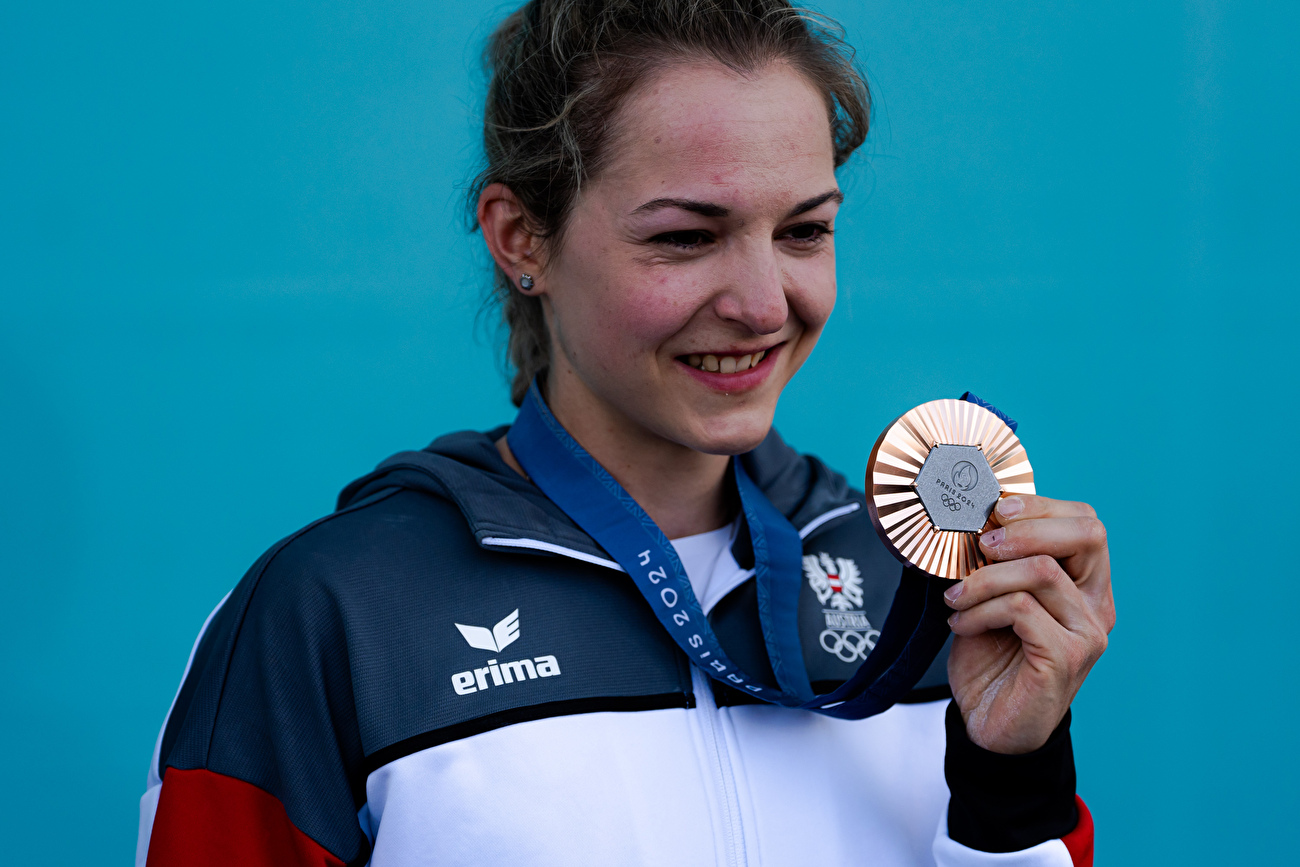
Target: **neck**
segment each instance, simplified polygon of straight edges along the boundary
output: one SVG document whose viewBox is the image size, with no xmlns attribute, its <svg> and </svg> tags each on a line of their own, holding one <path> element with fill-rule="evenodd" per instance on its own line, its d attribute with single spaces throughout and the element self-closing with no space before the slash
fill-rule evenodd
<svg viewBox="0 0 1300 867">
<path fill-rule="evenodd" d="M 548 396 L 548 406 L 561 424 L 622 486 L 670 539 L 706 532 L 725 526 L 729 518 L 725 479 L 730 457 L 725 455 L 706 454 L 658 436 L 607 406 L 587 406 L 588 401 L 567 399 L 566 395 L 553 393 Z M 510 452 L 506 439 L 502 437 L 495 445 L 510 467 L 523 474 L 523 470 Z"/>
</svg>

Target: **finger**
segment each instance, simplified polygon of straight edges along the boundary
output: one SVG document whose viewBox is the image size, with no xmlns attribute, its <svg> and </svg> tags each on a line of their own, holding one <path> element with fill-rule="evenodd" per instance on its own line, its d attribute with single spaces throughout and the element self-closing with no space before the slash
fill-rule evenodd
<svg viewBox="0 0 1300 867">
<path fill-rule="evenodd" d="M 1014 522 L 1038 518 L 1096 517 L 1096 511 L 1086 503 L 1052 499 L 1035 495 L 1015 494 L 1000 498 L 993 513 L 997 523 L 1004 525 Z"/>
<path fill-rule="evenodd" d="M 1048 613 L 1030 592 L 1017 592 L 996 597 L 965 611 L 954 613 L 949 619 L 949 625 L 954 634 L 968 637 L 982 634 L 988 631 L 1010 627 L 1026 646 L 1037 651 L 1037 655 L 1064 659 L 1065 648 L 1071 637 L 1065 627 Z"/>
<path fill-rule="evenodd" d="M 1105 527 L 1095 517 L 1045 518 L 1014 523 L 1004 528 L 995 528 L 983 534 L 980 540 L 981 549 L 990 561 L 1010 562 L 1018 559 L 1046 555 L 1057 560 L 1066 573 L 1091 601 L 1104 620 L 1113 621 L 1113 600 L 1111 596 L 1109 558 Z"/>
<path fill-rule="evenodd" d="M 1034 520 L 1018 521 L 1007 526 L 994 528 L 982 534 L 979 540 L 981 548 L 989 559 L 1003 561 L 1043 554 L 1062 560 L 1082 555 L 1095 555 L 1106 550 L 1107 536 L 1105 527 L 1096 517 L 1046 517 Z"/>
<path fill-rule="evenodd" d="M 972 573 L 944 594 L 949 606 L 960 612 L 970 610 L 996 598 L 1017 593 L 1028 593 L 1055 619 L 1071 631 L 1078 631 L 1088 624 L 1091 616 L 1087 600 L 1073 581 L 1053 558 L 1044 555 L 988 565 Z"/>
</svg>

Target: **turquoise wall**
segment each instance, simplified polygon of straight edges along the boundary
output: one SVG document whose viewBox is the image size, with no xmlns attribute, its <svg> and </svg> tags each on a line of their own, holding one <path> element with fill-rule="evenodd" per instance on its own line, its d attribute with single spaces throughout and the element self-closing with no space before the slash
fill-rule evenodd
<svg viewBox="0 0 1300 867">
<path fill-rule="evenodd" d="M 453 429 L 494 425 L 511 418 L 488 323 L 477 319 L 487 260 L 463 226 L 459 197 L 476 161 L 477 46 L 508 5 L 262 2 L 10 5 L 0 32 L 0 263 L 0 591 L 0 738 L 6 746 L 0 812 L 9 864 L 128 863 L 149 753 L 199 624 L 264 547 L 330 509 L 337 489 L 387 455 Z M 841 302 L 822 345 L 782 402 L 777 423 L 788 439 L 858 477 L 881 426 L 915 403 L 972 389 L 1017 416 L 1044 494 L 1092 501 L 1110 527 L 1120 625 L 1074 709 L 1080 788 L 1098 819 L 1099 865 L 1277 863 L 1295 858 L 1288 828 L 1297 811 L 1296 648 L 1287 604 L 1293 577 L 1297 286 L 1297 6 L 1280 2 L 900 4 L 837 0 L 821 7 L 844 22 L 878 96 L 875 132 L 842 178 L 849 196 L 839 227 Z M 940 335 L 939 349 L 915 350 L 916 334 Z"/>
</svg>

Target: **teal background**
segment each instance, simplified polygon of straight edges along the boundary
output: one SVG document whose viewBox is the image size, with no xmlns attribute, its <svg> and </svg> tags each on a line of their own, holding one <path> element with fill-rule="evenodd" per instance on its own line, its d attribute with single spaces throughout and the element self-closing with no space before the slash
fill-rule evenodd
<svg viewBox="0 0 1300 867">
<path fill-rule="evenodd" d="M 491 319 L 476 318 L 488 273 L 480 239 L 464 231 L 460 198 L 477 160 L 478 46 L 506 4 L 263 2 L 8 5 L 0 32 L 0 186 L 0 470 L 0 730 L 5 861 L 28 864 L 129 863 L 149 753 L 200 622 L 265 547 L 330 509 L 337 489 L 387 455 L 456 428 L 494 426 L 513 415 L 497 365 Z M 876 433 L 914 403 L 971 389 L 1018 416 L 1044 494 L 1093 502 L 1110 528 L 1120 624 L 1074 709 L 1080 788 L 1098 819 L 1099 864 L 1278 863 L 1294 859 L 1297 759 L 1293 579 L 1297 202 L 1296 4 L 1056 2 L 892 4 L 839 0 L 820 7 L 845 23 L 879 99 L 871 142 L 842 175 L 849 196 L 838 229 L 841 299 L 827 336 L 780 406 L 778 425 L 788 439 L 859 478 Z"/>
</svg>

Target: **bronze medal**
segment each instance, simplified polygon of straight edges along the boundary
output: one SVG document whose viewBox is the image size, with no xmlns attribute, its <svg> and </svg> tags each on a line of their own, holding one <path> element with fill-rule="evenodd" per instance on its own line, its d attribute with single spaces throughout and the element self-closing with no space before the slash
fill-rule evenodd
<svg viewBox="0 0 1300 867">
<path fill-rule="evenodd" d="M 894 421 L 878 438 L 869 459 L 866 476 L 868 512 L 882 540 L 900 561 L 940 578 L 958 580 L 987 563 L 978 544 L 979 533 L 991 526 L 990 514 L 1003 493 L 1035 494 L 1032 466 L 1017 436 L 1003 420 L 986 408 L 964 400 L 942 399 L 919 405 Z"/>
</svg>

